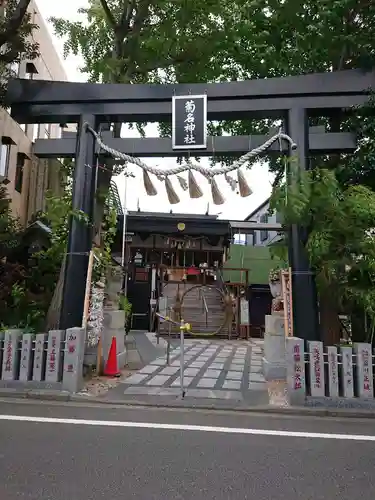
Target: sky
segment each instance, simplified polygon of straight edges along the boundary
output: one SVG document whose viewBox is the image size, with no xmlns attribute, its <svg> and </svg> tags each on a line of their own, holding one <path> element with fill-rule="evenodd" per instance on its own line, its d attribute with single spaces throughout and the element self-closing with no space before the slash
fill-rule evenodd
<svg viewBox="0 0 375 500">
<path fill-rule="evenodd" d="M 171 178 L 180 198 L 181 202 L 175 205 L 169 205 L 163 184 L 153 178 L 158 195 L 154 197 L 147 196 L 143 188 L 142 173 L 138 167 L 131 167 L 131 171 L 135 175 L 135 179 L 131 178 L 126 182 L 123 174 L 115 178 L 123 205 L 126 205 L 127 210 L 136 210 L 139 204 L 141 211 L 149 211 L 168 212 L 172 209 L 174 213 L 205 213 L 209 205 L 209 214 L 218 214 L 220 218 L 235 220 L 242 220 L 261 204 L 271 193 L 272 176 L 268 171 L 266 165 L 255 164 L 250 170 L 245 170 L 247 180 L 253 192 L 251 196 L 242 198 L 231 190 L 221 175 L 217 180 L 226 203 L 217 207 L 213 204 L 208 183 L 200 174 L 195 175 L 200 182 L 204 196 L 199 199 L 190 199 L 188 193 L 181 190 L 176 179 Z M 62 1 L 50 0 L 35 0 L 44 19 L 48 20 L 51 16 L 74 20 L 78 20 L 77 9 L 88 5 L 86 0 L 66 0 Z M 52 26 L 49 22 L 47 25 L 51 34 L 55 48 L 60 55 L 67 74 L 70 81 L 85 82 L 85 76 L 78 70 L 82 64 L 82 58 L 70 56 L 64 61 L 63 57 L 63 41 L 54 35 Z M 149 165 L 162 168 L 176 166 L 174 158 L 151 158 L 142 160 Z M 158 136 L 155 125 L 149 125 L 146 130 L 146 135 L 152 137 Z M 127 137 L 137 136 L 135 131 L 124 132 Z M 200 164 L 205 165 L 207 160 L 202 160 Z"/>
</svg>

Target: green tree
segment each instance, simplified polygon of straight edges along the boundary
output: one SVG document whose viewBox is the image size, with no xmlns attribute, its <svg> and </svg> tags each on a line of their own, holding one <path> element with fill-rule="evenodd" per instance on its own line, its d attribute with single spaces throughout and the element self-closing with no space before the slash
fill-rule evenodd
<svg viewBox="0 0 375 500">
<path fill-rule="evenodd" d="M 371 318 L 371 323 L 375 326 L 375 241 L 373 228 L 375 217 L 375 193 L 367 187 L 362 185 L 341 186 L 333 170 L 315 169 L 299 175 L 299 179 L 286 188 L 285 184 L 280 185 L 274 192 L 271 201 L 271 208 L 283 214 L 285 224 L 298 223 L 308 228 L 308 240 L 306 245 L 312 267 L 316 273 L 319 290 L 321 319 L 325 329 L 324 338 L 327 343 L 338 342 L 337 333 L 340 328 L 338 314 L 344 310 L 349 313 L 359 307 Z"/>
<path fill-rule="evenodd" d="M 0 3 L 0 73 L 1 77 L 0 88 L 0 103 L 4 98 L 6 90 L 6 83 L 10 78 L 15 76 L 13 68 L 15 64 L 20 63 L 21 59 L 32 60 L 38 56 L 39 52 L 39 46 L 31 37 L 33 31 L 39 28 L 32 21 L 32 16 L 28 9 L 31 0 L 2 0 Z"/>
<path fill-rule="evenodd" d="M 57 35 L 67 37 L 65 53 L 82 54 L 84 62 L 83 70 L 89 74 L 91 81 L 100 82 L 153 83 L 217 81 L 274 77 L 355 68 L 371 68 L 375 59 L 375 3 L 368 0 L 307 0 L 300 2 L 293 0 L 255 0 L 174 2 L 163 0 L 106 0 L 90 0 L 88 8 L 81 11 L 85 21 L 72 23 L 62 19 L 52 19 Z M 375 146 L 372 138 L 375 125 L 372 110 L 366 109 L 340 126 L 338 119 L 311 123 L 324 123 L 328 129 L 334 131 L 341 127 L 355 130 L 359 135 L 359 149 L 355 155 L 336 155 L 314 159 L 314 167 L 334 169 L 341 190 L 361 182 L 372 189 L 375 185 Z M 274 123 L 270 120 L 249 120 L 232 123 L 224 121 L 209 125 L 213 133 L 220 135 L 226 132 L 237 134 L 264 133 Z M 284 166 L 281 160 L 268 160 L 269 167 L 276 175 L 276 185 L 281 181 Z M 308 229 L 314 230 L 313 221 Z M 221 161 L 233 161 L 229 158 Z"/>
<path fill-rule="evenodd" d="M 66 39 L 64 47 L 65 56 L 69 54 L 82 55 L 84 64 L 81 70 L 88 74 L 90 82 L 115 83 L 158 83 L 212 81 L 222 78 L 224 68 L 229 64 L 225 57 L 223 47 L 229 43 L 230 33 L 226 20 L 234 8 L 233 2 L 212 0 L 169 1 L 165 0 L 88 0 L 88 7 L 78 10 L 84 20 L 73 22 L 63 19 L 52 19 L 56 34 Z M 113 165 L 108 162 L 106 166 L 108 170 L 99 174 L 99 190 L 104 194 L 103 199 L 107 197 Z M 100 229 L 104 214 L 104 204 L 97 201 L 95 220 L 96 233 Z M 232 65 L 231 78 L 236 78 L 238 74 L 237 68 Z M 114 129 L 116 136 L 120 134 L 120 124 L 116 124 Z M 240 5 L 245 0 L 236 0 Z"/>
<path fill-rule="evenodd" d="M 236 42 L 228 45 L 227 58 L 237 63 L 241 69 L 241 76 L 246 79 L 275 77 L 358 68 L 368 69 L 373 67 L 375 60 L 375 26 L 373 21 L 375 14 L 375 3 L 368 0 L 306 0 L 302 1 L 290 0 L 252 0 L 244 3 L 243 7 L 233 10 L 234 22 L 230 25 Z M 253 121 L 225 122 L 220 123 L 218 133 L 227 132 L 234 134 L 262 133 L 265 127 L 271 125 L 270 121 Z M 345 180 L 357 182 L 359 177 L 363 179 L 361 172 L 360 159 L 354 167 L 353 162 L 346 164 L 346 158 L 335 156 L 336 166 L 340 158 L 340 169 Z M 270 168 L 276 175 L 276 181 L 280 180 L 283 170 L 283 163 L 279 159 L 268 162 Z M 366 167 L 366 181 L 375 184 L 375 165 L 372 159 Z M 332 129 L 338 126 L 332 119 L 326 126 Z M 360 119 L 356 124 L 360 124 L 362 132 L 366 132 Z"/>
<path fill-rule="evenodd" d="M 211 81 L 221 78 L 226 60 L 222 50 L 224 45 L 230 43 L 228 29 L 224 21 L 233 8 L 233 2 L 209 0 L 203 2 L 199 0 L 183 1 L 157 0 L 89 0 L 89 7 L 78 11 L 86 17 L 85 21 L 72 22 L 62 19 L 52 19 L 57 35 L 68 38 L 65 44 L 65 54 L 82 54 L 84 61 L 83 71 L 88 73 L 91 81 L 96 82 L 137 83 L 152 82 Z M 237 77 L 237 72 L 232 76 Z"/>
<path fill-rule="evenodd" d="M 5 186 L 0 185 L 0 261 L 5 259 L 19 243 L 20 227 L 18 220 L 12 213 L 10 206 L 10 201 Z"/>
</svg>

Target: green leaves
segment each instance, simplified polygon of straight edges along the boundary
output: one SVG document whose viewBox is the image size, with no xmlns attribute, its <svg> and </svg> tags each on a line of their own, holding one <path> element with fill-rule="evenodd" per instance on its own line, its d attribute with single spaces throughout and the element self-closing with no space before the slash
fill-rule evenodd
<svg viewBox="0 0 375 500">
<path fill-rule="evenodd" d="M 64 47 L 65 53 L 82 54 L 84 61 L 83 71 L 88 73 L 91 81 L 116 82 L 170 82 L 211 81 L 219 79 L 227 70 L 235 79 L 239 74 L 239 69 L 235 67 L 235 62 L 230 60 L 225 53 L 224 49 L 236 35 L 234 30 L 228 29 L 227 17 L 232 19 L 235 6 L 227 0 L 220 2 L 212 0 L 192 0 L 185 2 L 138 0 L 130 2 L 90 0 L 88 8 L 79 10 L 86 21 L 74 22 L 55 18 L 51 20 L 58 36 L 68 37 Z M 238 5 L 244 5 L 245 1 L 238 1 Z"/>
<path fill-rule="evenodd" d="M 308 172 L 301 172 L 298 179 L 292 178 L 290 188 L 286 189 L 285 184 L 276 188 L 271 198 L 271 206 L 281 213 L 285 223 L 295 223 L 309 228 L 309 235 L 306 247 L 313 267 L 318 275 L 318 282 L 322 287 L 333 286 L 340 299 L 361 305 L 369 313 L 374 309 L 365 291 L 368 290 L 371 295 L 375 282 L 375 234 L 374 230 L 375 212 L 375 193 L 364 185 L 346 186 L 340 185 L 333 170 L 317 169 Z"/>
<path fill-rule="evenodd" d="M 20 62 L 21 58 L 29 60 L 35 59 L 39 54 L 39 47 L 32 37 L 32 32 L 39 27 L 32 22 L 32 14 L 27 11 L 29 5 L 31 0 L 7 0 L 5 15 L 1 15 L 2 13 L 0 7 L 0 73 L 1 77 L 0 86 L 0 103 L 2 103 L 6 93 L 7 81 L 11 78 L 16 76 L 14 70 L 14 65 Z"/>
<path fill-rule="evenodd" d="M 18 219 L 13 216 L 10 207 L 10 203 L 5 186 L 0 185 L 0 260 L 1 260 L 8 256 L 19 243 L 21 228 Z"/>
</svg>

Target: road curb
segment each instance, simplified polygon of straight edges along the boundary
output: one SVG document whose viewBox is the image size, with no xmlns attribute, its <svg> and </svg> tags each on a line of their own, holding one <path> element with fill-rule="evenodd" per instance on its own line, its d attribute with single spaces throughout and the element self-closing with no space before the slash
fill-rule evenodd
<svg viewBox="0 0 375 500">
<path fill-rule="evenodd" d="M 141 407 L 165 408 L 176 409 L 191 409 L 211 411 L 229 411 L 233 412 L 255 414 L 255 413 L 262 414 L 266 413 L 269 414 L 299 416 L 336 417 L 375 419 L 375 412 L 371 410 L 343 409 L 339 408 L 323 408 L 301 407 L 284 407 L 262 406 L 239 406 L 235 407 L 194 403 L 188 402 L 154 402 L 134 400 L 130 401 L 116 400 L 93 400 L 83 396 L 77 396 L 71 395 L 71 401 L 83 403 L 86 402 L 96 403 L 103 406 L 110 405 L 114 406 Z"/>
<path fill-rule="evenodd" d="M 180 400 L 153 402 L 142 400 L 101 399 L 87 396 L 70 394 L 66 392 L 51 390 L 23 390 L 25 391 L 7 388 L 2 388 L 0 391 L 0 399 L 47 401 L 66 402 L 72 402 L 83 405 L 88 404 L 104 407 L 109 406 L 138 407 L 147 407 L 171 409 L 186 409 L 212 411 L 224 411 L 237 412 L 243 414 L 269 414 L 287 416 L 305 416 L 338 418 L 369 419 L 375 419 L 375 411 L 362 409 L 334 408 L 294 407 L 250 406 L 226 406 L 215 403 L 211 404 Z"/>
<path fill-rule="evenodd" d="M 21 399 L 30 399 L 50 401 L 61 401 L 66 402 L 70 400 L 72 395 L 66 391 L 52 390 L 47 390 L 27 389 L 23 390 L 10 388 L 0 388 L 0 398 Z"/>
</svg>

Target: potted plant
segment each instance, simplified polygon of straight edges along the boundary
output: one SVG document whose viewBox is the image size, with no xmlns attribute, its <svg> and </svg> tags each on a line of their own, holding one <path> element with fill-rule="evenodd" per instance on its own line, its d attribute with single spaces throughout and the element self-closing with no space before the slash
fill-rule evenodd
<svg viewBox="0 0 375 500">
<path fill-rule="evenodd" d="M 271 269 L 269 273 L 269 285 L 271 293 L 274 298 L 279 297 L 280 297 L 282 292 L 281 285 L 281 269 L 278 267 Z"/>
</svg>

